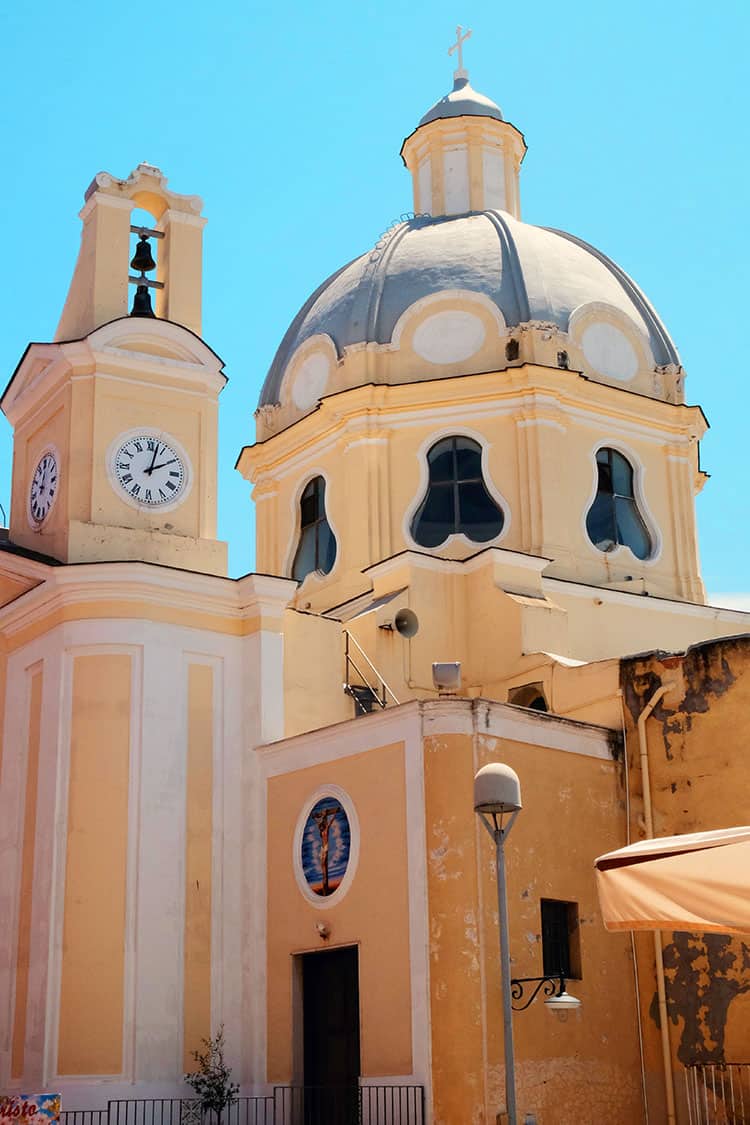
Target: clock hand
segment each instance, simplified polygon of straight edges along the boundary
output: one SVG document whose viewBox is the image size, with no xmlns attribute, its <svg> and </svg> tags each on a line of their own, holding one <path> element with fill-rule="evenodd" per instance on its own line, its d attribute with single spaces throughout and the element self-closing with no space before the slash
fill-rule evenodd
<svg viewBox="0 0 750 1125">
<path fill-rule="evenodd" d="M 160 469 L 168 465 L 177 461 L 176 457 L 169 460 L 161 463 L 157 465 L 153 465 L 150 471 L 152 472 L 156 470 L 156 469 Z"/>
<path fill-rule="evenodd" d="M 156 457 L 158 453 L 158 447 L 159 443 L 157 442 L 154 449 L 151 462 L 149 468 L 145 470 L 145 473 L 150 476 L 154 470 L 155 463 Z"/>
</svg>

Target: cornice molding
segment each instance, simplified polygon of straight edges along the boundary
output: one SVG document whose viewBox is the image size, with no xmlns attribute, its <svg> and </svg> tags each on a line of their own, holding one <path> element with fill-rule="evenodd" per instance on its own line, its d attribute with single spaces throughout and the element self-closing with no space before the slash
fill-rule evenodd
<svg viewBox="0 0 750 1125">
<path fill-rule="evenodd" d="M 296 590 L 296 581 L 271 576 L 251 574 L 237 580 L 138 562 L 81 564 L 73 566 L 50 567 L 24 560 L 25 566 L 38 568 L 27 573 L 40 583 L 0 610 L 0 633 L 10 637 L 61 608 L 83 603 L 126 601 L 145 603 L 160 607 L 232 619 L 241 622 L 256 616 L 279 623 Z"/>
<path fill-rule="evenodd" d="M 603 419 L 611 433 L 659 444 L 689 445 L 703 436 L 708 426 L 700 407 L 666 402 L 587 379 L 574 371 L 544 368 L 537 364 L 524 364 L 508 369 L 397 384 L 369 383 L 324 396 L 316 409 L 284 429 L 241 451 L 236 465 L 247 480 L 259 480 L 271 472 L 277 480 L 298 470 L 309 457 L 317 457 L 342 437 L 371 430 L 377 418 L 376 428 L 383 431 L 434 421 L 519 414 L 519 425 L 555 423 L 560 428 L 567 421 L 601 424 Z M 498 376 L 502 376 L 506 383 L 498 387 Z"/>
<path fill-rule="evenodd" d="M 572 719 L 559 717 L 481 698 L 452 697 L 429 700 L 414 700 L 357 718 L 345 720 L 320 730 L 310 731 L 255 748 L 267 777 L 299 768 L 302 761 L 309 765 L 311 755 L 306 749 L 314 747 L 314 761 L 318 762 L 337 757 L 343 752 L 355 754 L 397 741 L 408 742 L 417 728 L 422 737 L 438 737 L 445 734 L 458 734 L 480 738 L 500 738 L 541 748 L 573 753 L 606 761 L 613 761 L 618 747 L 618 735 L 608 728 Z"/>
<path fill-rule="evenodd" d="M 180 380 L 191 389 L 216 396 L 227 383 L 222 360 L 197 336 L 189 330 L 165 320 L 126 317 L 111 322 L 96 329 L 83 339 L 53 343 L 33 343 L 29 345 L 3 395 L 1 408 L 12 425 L 33 414 L 66 379 L 86 376 L 103 378 L 127 375 L 142 382 L 144 378 L 164 381 L 178 390 Z M 160 355 L 138 348 L 139 343 L 147 348 L 152 341 L 173 354 Z"/>
</svg>

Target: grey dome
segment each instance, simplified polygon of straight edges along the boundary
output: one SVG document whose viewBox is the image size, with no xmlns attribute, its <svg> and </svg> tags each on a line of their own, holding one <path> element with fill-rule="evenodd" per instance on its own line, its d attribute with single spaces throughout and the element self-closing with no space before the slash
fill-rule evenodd
<svg viewBox="0 0 750 1125">
<path fill-rule="evenodd" d="M 466 115 L 475 116 L 486 116 L 502 121 L 503 117 L 501 110 L 491 99 L 473 89 L 467 78 L 460 77 L 454 80 L 453 90 L 435 103 L 419 121 L 419 126 L 425 125 L 432 121 L 443 118 L 457 117 Z"/>
<path fill-rule="evenodd" d="M 446 290 L 470 290 L 484 294 L 498 306 L 509 328 L 532 321 L 554 324 L 567 332 L 571 314 L 581 305 L 596 302 L 606 303 L 628 316 L 648 339 L 656 365 L 679 364 L 678 354 L 660 319 L 635 283 L 610 259 L 582 240 L 560 231 L 525 224 L 505 212 L 491 210 L 454 217 L 419 217 L 400 223 L 383 236 L 374 249 L 349 263 L 323 283 L 304 305 L 288 329 L 272 363 L 261 392 L 260 405 L 277 404 L 287 363 L 300 344 L 317 333 L 330 335 L 339 356 L 352 344 L 390 342 L 398 318 L 418 299 Z"/>
</svg>

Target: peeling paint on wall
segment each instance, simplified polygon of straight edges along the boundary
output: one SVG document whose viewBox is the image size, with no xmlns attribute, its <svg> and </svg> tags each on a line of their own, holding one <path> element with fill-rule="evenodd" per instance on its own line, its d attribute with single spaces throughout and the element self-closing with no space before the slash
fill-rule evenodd
<svg viewBox="0 0 750 1125">
<path fill-rule="evenodd" d="M 665 754 L 670 761 L 673 757 L 672 739 L 692 730 L 694 715 L 708 713 L 713 701 L 726 693 L 737 680 L 731 661 L 741 646 L 743 662 L 747 660 L 748 638 L 733 638 L 728 640 L 713 641 L 691 647 L 683 656 L 668 656 L 664 654 L 623 662 L 621 682 L 625 703 L 635 724 L 645 705 L 661 685 L 671 678 L 683 681 L 679 689 L 682 697 L 677 707 L 669 707 L 669 694 L 657 703 L 652 714 L 662 725 Z"/>
<path fill-rule="evenodd" d="M 664 958 L 668 1016 L 673 1024 L 683 1023 L 677 1057 L 684 1066 L 693 1063 L 721 1063 L 725 1061 L 725 1032 L 730 1005 L 735 998 L 750 991 L 750 946 L 741 940 L 718 934 L 695 935 L 675 932 L 671 943 L 664 948 Z M 651 1018 L 659 1025 L 657 996 L 655 992 L 649 1009 Z"/>
<path fill-rule="evenodd" d="M 748 715 L 750 711 L 750 635 L 698 643 L 682 654 L 652 653 L 621 661 L 621 678 L 630 769 L 632 808 L 631 830 L 637 839 L 642 796 L 637 721 L 648 701 L 663 684 L 670 687 L 657 704 L 646 726 L 655 836 L 666 836 L 747 823 L 750 789 L 747 750 Z M 719 934 L 674 933 L 663 951 L 668 1016 L 672 1030 L 672 1048 L 675 1064 L 742 1062 L 750 1061 L 750 941 Z M 655 1056 L 659 1032 L 659 1017 L 654 978 L 642 977 L 650 1001 L 647 1037 Z"/>
</svg>

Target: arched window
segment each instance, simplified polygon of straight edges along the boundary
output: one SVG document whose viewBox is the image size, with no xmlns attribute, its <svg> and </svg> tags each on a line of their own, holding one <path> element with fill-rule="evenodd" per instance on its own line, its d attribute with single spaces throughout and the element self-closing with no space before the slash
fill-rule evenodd
<svg viewBox="0 0 750 1125">
<path fill-rule="evenodd" d="M 483 543 L 493 539 L 501 532 L 504 521 L 503 512 L 489 494 L 482 475 L 480 444 L 466 437 L 455 436 L 443 439 L 432 446 L 427 455 L 429 478 L 427 491 L 412 521 L 411 533 L 415 541 L 423 547 L 436 547 L 445 541 L 451 534 L 462 533 L 471 541 Z"/>
<path fill-rule="evenodd" d="M 619 545 L 626 545 L 638 559 L 647 559 L 652 552 L 653 544 L 645 522 L 638 508 L 634 495 L 633 469 L 626 457 L 612 448 L 601 448 L 596 455 L 598 480 L 596 497 L 587 515 L 586 526 L 590 539 L 600 551 L 609 552 Z"/>
<path fill-rule="evenodd" d="M 304 489 L 300 502 L 300 537 L 292 568 L 292 577 L 301 582 L 310 572 L 317 571 L 327 575 L 333 567 L 336 556 L 336 540 L 326 516 L 325 507 L 325 480 L 319 476 L 312 479 Z"/>
<path fill-rule="evenodd" d="M 509 689 L 508 703 L 530 709 L 545 712 L 549 710 L 543 688 L 540 683 L 532 683 Z"/>
</svg>

